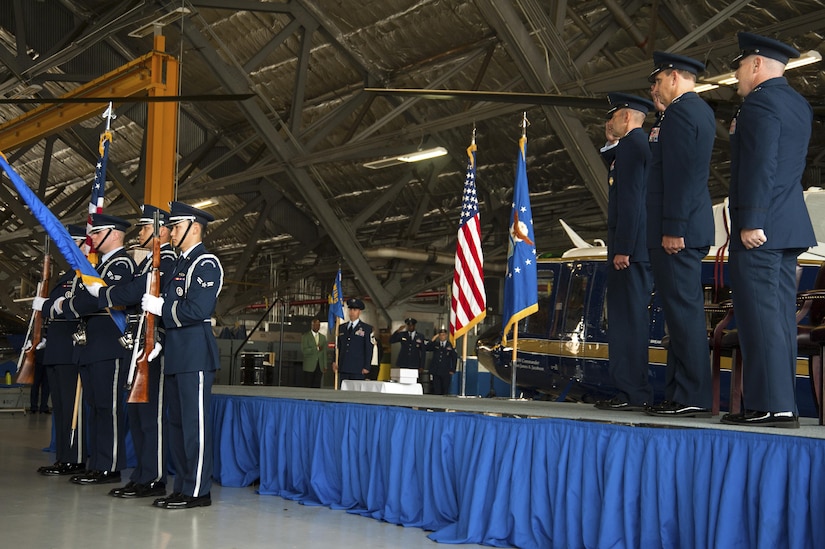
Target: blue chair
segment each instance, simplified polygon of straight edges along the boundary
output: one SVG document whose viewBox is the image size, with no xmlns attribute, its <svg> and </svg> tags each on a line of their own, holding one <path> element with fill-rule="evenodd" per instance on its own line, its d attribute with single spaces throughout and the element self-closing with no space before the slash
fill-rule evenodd
<svg viewBox="0 0 825 549">
<path fill-rule="evenodd" d="M 0 364 L 0 412 L 22 412 L 25 416 L 26 412 L 23 390 L 26 385 L 20 384 L 13 381 L 17 371 L 17 364 L 12 361 L 7 361 Z"/>
</svg>

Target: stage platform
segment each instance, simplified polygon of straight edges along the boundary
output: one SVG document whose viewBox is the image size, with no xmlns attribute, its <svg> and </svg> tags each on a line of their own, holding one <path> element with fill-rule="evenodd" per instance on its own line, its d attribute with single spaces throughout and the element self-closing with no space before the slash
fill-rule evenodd
<svg viewBox="0 0 825 549">
<path fill-rule="evenodd" d="M 276 387 L 214 386 L 215 477 L 223 486 L 246 486 L 260 480 L 259 493 L 340 509 L 392 523 L 426 529 L 434 541 L 538 548 L 561 547 L 824 547 L 825 539 L 825 428 L 805 417 L 799 430 L 765 429 L 744 430 L 720 424 L 718 418 L 670 421 L 637 413 L 605 412 L 583 404 L 495 399 L 405 395 Z"/>
</svg>

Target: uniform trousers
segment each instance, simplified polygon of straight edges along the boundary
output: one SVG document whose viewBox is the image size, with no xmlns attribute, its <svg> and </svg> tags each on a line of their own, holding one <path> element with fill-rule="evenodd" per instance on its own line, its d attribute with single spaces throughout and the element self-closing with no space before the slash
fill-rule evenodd
<svg viewBox="0 0 825 549">
<path fill-rule="evenodd" d="M 84 463 L 86 459 L 85 452 L 83 421 L 83 404 L 78 405 L 78 420 L 73 444 L 71 440 L 71 429 L 79 370 L 79 366 L 75 364 L 68 365 L 47 365 L 46 370 L 51 389 L 52 409 L 52 419 L 55 435 L 56 461 L 63 463 Z"/>
<path fill-rule="evenodd" d="M 213 465 L 212 446 L 212 428 L 211 391 L 215 375 L 215 371 L 193 371 L 164 376 L 164 389 L 168 413 L 168 446 L 175 473 L 174 492 L 196 497 L 208 494 L 211 489 Z"/>
<path fill-rule="evenodd" d="M 120 471 L 126 467 L 125 443 L 125 395 L 124 386 L 128 372 L 122 359 L 110 359 L 81 365 L 80 370 L 84 399 L 88 407 L 88 432 L 89 460 L 86 469 L 100 471 Z"/>
<path fill-rule="evenodd" d="M 610 260 L 607 265 L 607 303 L 609 366 L 611 378 L 615 386 L 628 402 L 635 405 L 653 404 L 653 391 L 649 379 L 649 345 L 650 323 L 649 308 L 653 283 L 653 277 L 649 262 L 631 262 L 628 268 L 615 270 Z"/>
<path fill-rule="evenodd" d="M 437 395 L 447 395 L 449 391 L 452 375 L 448 372 L 443 373 L 432 373 L 432 394 Z"/>
<path fill-rule="evenodd" d="M 746 409 L 765 412 L 791 411 L 798 415 L 795 396 L 797 347 L 796 304 L 797 281 L 796 276 L 797 258 L 801 250 L 782 250 L 754 249 L 731 251 L 729 263 L 735 315 L 743 363 L 743 395 Z"/>
<path fill-rule="evenodd" d="M 670 339 L 668 352 L 665 396 L 667 400 L 689 405 L 710 408 L 712 403 L 712 388 L 708 338 L 704 307 L 704 297 L 701 276 L 702 259 L 706 256 L 709 248 L 686 248 L 675 254 L 667 254 L 662 247 L 649 249 L 657 295 L 661 300 Z"/>
<path fill-rule="evenodd" d="M 163 359 L 162 355 L 149 364 L 148 403 L 127 403 L 127 411 L 129 422 L 129 428 L 133 441 L 137 463 L 130 477 L 131 481 L 141 484 L 147 484 L 158 481 L 165 482 L 166 476 L 165 458 L 166 452 L 163 434 L 163 415 L 164 393 L 162 371 Z"/>
</svg>

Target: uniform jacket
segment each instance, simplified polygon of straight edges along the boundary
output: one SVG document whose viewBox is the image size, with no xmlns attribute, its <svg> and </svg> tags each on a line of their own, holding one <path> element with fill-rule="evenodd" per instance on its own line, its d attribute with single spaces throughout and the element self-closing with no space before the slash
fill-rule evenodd
<svg viewBox="0 0 825 549">
<path fill-rule="evenodd" d="M 632 262 L 648 262 L 648 252 L 646 234 L 646 193 L 647 179 L 652 157 L 647 136 L 641 128 L 636 128 L 620 139 L 618 145 L 602 154 L 609 160 L 608 182 L 609 186 L 608 219 L 608 263 L 612 262 L 613 258 L 616 254 L 631 256 Z"/>
<path fill-rule="evenodd" d="M 401 368 L 424 369 L 425 363 L 426 341 L 419 331 L 411 334 L 409 331 L 394 332 L 390 337 L 390 343 L 401 343 L 400 348 L 396 360 L 396 366 Z"/>
<path fill-rule="evenodd" d="M 433 353 L 429 368 L 430 373 L 437 375 L 448 374 L 454 372 L 456 368 L 457 352 L 448 339 L 442 348 L 441 341 L 437 340 L 426 343 L 426 350 Z"/>
<path fill-rule="evenodd" d="M 760 249 L 803 249 L 817 244 L 809 215 L 804 202 L 801 183 L 812 125 L 812 109 L 806 100 L 788 85 L 784 76 L 765 81 L 746 96 L 730 128 L 731 164 L 730 199 L 731 233 L 731 250 L 744 250 L 739 234 L 741 229 L 763 229 L 768 239 Z"/>
<path fill-rule="evenodd" d="M 309 372 L 315 371 L 317 365 L 323 370 L 326 369 L 328 363 L 327 352 L 327 339 L 325 335 L 319 332 L 318 335 L 318 345 L 317 347 L 311 330 L 302 335 L 301 345 L 303 358 L 303 370 Z M 319 351 L 318 346 L 322 347 Z"/>
<path fill-rule="evenodd" d="M 74 271 L 68 271 L 62 275 L 50 292 L 48 299 L 44 304 L 42 311 L 43 318 L 46 323 L 46 345 L 43 356 L 43 365 L 77 364 L 72 336 L 77 330 L 79 323 L 77 319 L 70 320 L 65 318 L 63 314 L 55 311 L 53 306 L 56 300 L 62 297 L 67 300 L 72 297 L 77 278 Z"/>
<path fill-rule="evenodd" d="M 364 368 L 370 370 L 375 343 L 372 325 L 359 321 L 351 333 L 348 329 L 349 323 L 342 324 L 339 330 L 338 345 L 338 366 L 340 372 L 360 374 Z"/>
<path fill-rule="evenodd" d="M 64 317 L 72 319 L 81 319 L 86 325 L 87 344 L 78 347 L 80 351 L 80 364 L 85 364 L 124 357 L 126 351 L 118 341 L 122 334 L 106 310 L 99 305 L 98 299 L 87 292 L 82 282 L 78 281 L 74 295 L 63 304 Z M 97 266 L 96 270 L 107 286 L 127 284 L 133 280 L 136 270 L 136 265 L 125 249 L 121 248 Z"/>
<path fill-rule="evenodd" d="M 218 258 L 207 252 L 203 244 L 199 243 L 189 251 L 188 257 L 181 255 L 174 265 L 171 274 L 171 280 L 163 292 L 164 302 L 162 310 L 162 318 L 166 333 L 164 350 L 166 375 L 198 371 L 216 371 L 219 367 L 219 353 L 211 325 L 211 317 L 215 310 L 217 299 L 222 287 L 224 273 Z"/>
<path fill-rule="evenodd" d="M 708 188 L 709 169 L 716 128 L 713 110 L 694 92 L 688 92 L 677 98 L 667 107 L 661 118 L 661 124 L 652 128 L 649 139 L 652 155 L 652 160 L 647 189 L 647 244 L 649 248 L 660 248 L 663 235 L 683 237 L 687 248 L 701 248 L 713 245 L 715 235 L 711 200 Z"/>
</svg>

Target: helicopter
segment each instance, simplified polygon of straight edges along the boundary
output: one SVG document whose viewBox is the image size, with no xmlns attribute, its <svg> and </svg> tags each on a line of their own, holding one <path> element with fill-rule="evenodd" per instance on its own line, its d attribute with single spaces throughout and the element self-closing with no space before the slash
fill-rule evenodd
<svg viewBox="0 0 825 549">
<path fill-rule="evenodd" d="M 574 246 L 559 257 L 540 257 L 538 264 L 538 311 L 520 322 L 516 379 L 518 388 L 528 393 L 535 392 L 554 400 L 590 403 L 616 394 L 609 373 L 607 334 L 609 327 L 606 300 L 607 248 L 600 239 L 594 245 L 587 242 L 561 221 Z M 727 207 L 726 201 L 714 206 L 716 241 L 703 261 L 702 277 L 706 306 L 730 297 L 730 289 L 724 283 L 727 273 L 726 232 L 724 223 Z M 798 292 L 812 289 L 825 256 L 825 189 L 805 190 L 805 201 L 815 228 L 818 245 L 799 255 L 800 274 Z M 650 300 L 649 358 L 648 373 L 656 401 L 664 400 L 667 358 L 665 318 L 655 287 Z M 501 343 L 501 326 L 496 326 L 480 336 L 476 345 L 476 353 L 480 364 L 503 381 L 510 383 L 512 350 Z M 808 357 L 797 357 L 797 399 L 800 416 L 818 417 L 808 374 Z M 723 357 L 721 362 L 720 403 L 722 409 L 730 409 L 729 395 L 731 359 Z M 707 312 L 706 319 L 709 334 L 722 318 L 718 312 Z M 722 271 L 716 268 L 717 255 L 724 262 Z"/>
</svg>

